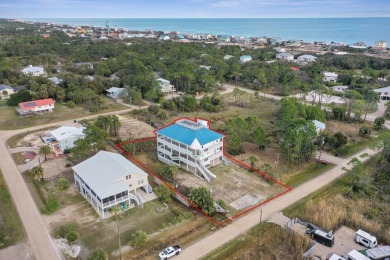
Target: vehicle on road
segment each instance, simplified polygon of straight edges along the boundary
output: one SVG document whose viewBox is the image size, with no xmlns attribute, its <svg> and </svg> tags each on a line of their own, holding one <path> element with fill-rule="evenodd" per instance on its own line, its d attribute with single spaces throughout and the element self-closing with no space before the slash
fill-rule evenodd
<svg viewBox="0 0 390 260">
<path fill-rule="evenodd" d="M 172 246 L 165 249 L 159 254 L 159 256 L 161 260 L 165 260 L 173 256 L 178 255 L 179 255 L 181 251 L 181 247 L 178 245 L 174 245 L 176 246 Z"/>
</svg>

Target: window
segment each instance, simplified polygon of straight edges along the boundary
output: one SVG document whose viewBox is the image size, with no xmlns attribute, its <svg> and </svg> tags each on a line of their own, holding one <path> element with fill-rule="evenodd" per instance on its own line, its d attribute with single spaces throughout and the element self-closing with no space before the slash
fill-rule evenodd
<svg viewBox="0 0 390 260">
<path fill-rule="evenodd" d="M 130 184 L 129 187 L 132 187 L 132 184 Z"/>
</svg>

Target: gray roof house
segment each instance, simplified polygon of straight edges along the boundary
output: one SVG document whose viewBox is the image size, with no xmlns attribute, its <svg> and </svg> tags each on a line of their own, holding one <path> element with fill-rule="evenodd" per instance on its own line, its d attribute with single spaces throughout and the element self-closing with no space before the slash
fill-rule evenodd
<svg viewBox="0 0 390 260">
<path fill-rule="evenodd" d="M 302 55 L 297 58 L 299 60 L 297 61 L 304 62 L 313 62 L 318 58 L 312 55 L 310 55 L 304 54 L 306 55 Z"/>
<path fill-rule="evenodd" d="M 334 86 L 329 89 L 331 89 L 336 92 L 344 93 L 344 92 L 348 91 L 349 87 L 347 86 Z"/>
<path fill-rule="evenodd" d="M 13 87 L 7 85 L 1 84 L 0 85 L 0 100 L 3 99 L 9 99 L 10 95 L 15 93 L 16 92 Z"/>
<path fill-rule="evenodd" d="M 107 96 L 112 98 L 115 99 L 119 99 L 124 98 L 128 96 L 128 92 L 127 89 L 123 88 L 112 87 L 106 90 L 107 94 Z"/>
<path fill-rule="evenodd" d="M 119 154 L 100 150 L 97 154 L 73 167 L 74 177 L 75 183 L 79 191 L 93 207 L 102 219 L 107 218 L 111 216 L 110 209 L 115 206 L 120 206 L 124 211 L 137 205 L 142 207 L 144 202 L 157 198 L 148 182 L 148 174 L 126 158 Z"/>
<path fill-rule="evenodd" d="M 380 97 L 380 99 L 385 100 L 390 100 L 390 86 L 386 87 L 372 90 L 377 93 Z"/>
<path fill-rule="evenodd" d="M 290 60 L 291 62 L 294 58 L 294 55 L 293 55 L 289 53 L 279 53 L 277 54 L 276 55 L 276 59 Z"/>
</svg>

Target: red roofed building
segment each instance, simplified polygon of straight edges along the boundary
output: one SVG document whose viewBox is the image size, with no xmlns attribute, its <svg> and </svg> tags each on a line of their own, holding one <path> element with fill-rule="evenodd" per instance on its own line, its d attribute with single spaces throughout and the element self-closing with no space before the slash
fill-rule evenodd
<svg viewBox="0 0 390 260">
<path fill-rule="evenodd" d="M 31 101 L 19 103 L 19 108 L 17 108 L 18 113 L 19 111 L 20 116 L 28 115 L 41 114 L 54 111 L 54 105 L 55 101 L 53 99 L 49 98 L 50 99 L 44 99 Z"/>
<path fill-rule="evenodd" d="M 291 67 L 291 70 L 294 71 L 300 71 L 300 68 L 295 67 Z"/>
</svg>

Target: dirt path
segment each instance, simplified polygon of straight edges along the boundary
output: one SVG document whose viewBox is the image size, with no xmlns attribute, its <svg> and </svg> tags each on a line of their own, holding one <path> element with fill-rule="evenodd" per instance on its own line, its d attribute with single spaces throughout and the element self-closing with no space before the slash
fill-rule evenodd
<svg viewBox="0 0 390 260">
<path fill-rule="evenodd" d="M 299 186 L 288 193 L 268 203 L 261 207 L 262 211 L 262 219 L 268 219 L 274 214 L 297 202 L 313 192 L 329 184 L 344 174 L 345 172 L 342 168 L 344 167 L 348 169 L 351 167 L 347 164 L 352 157 L 358 157 L 362 162 L 366 160 L 376 153 L 375 152 L 367 148 L 349 158 L 343 159 L 343 162 L 334 168 L 315 178 Z M 232 240 L 241 234 L 247 231 L 254 226 L 259 223 L 259 210 L 255 210 L 238 219 L 231 224 L 217 231 L 211 235 L 195 243 L 189 247 L 183 249 L 182 253 L 175 259 L 199 259 L 226 243 Z M 370 155 L 361 159 L 360 155 L 366 153 Z"/>
</svg>

